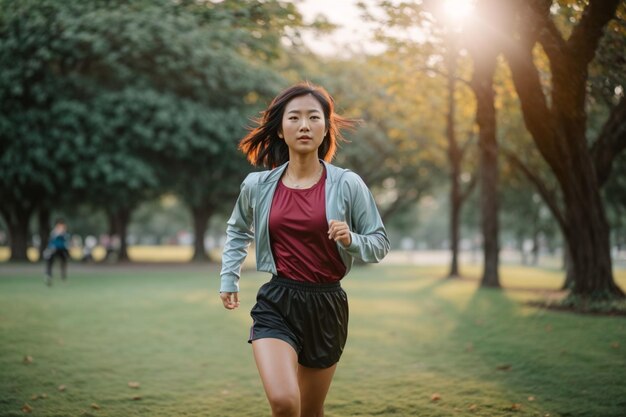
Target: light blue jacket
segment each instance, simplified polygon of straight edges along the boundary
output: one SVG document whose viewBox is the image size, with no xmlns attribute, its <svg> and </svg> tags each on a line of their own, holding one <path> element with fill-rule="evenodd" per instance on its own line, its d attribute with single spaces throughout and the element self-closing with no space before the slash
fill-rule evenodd
<svg viewBox="0 0 626 417">
<path fill-rule="evenodd" d="M 227 223 L 227 237 L 222 256 L 221 285 L 220 292 L 238 292 L 241 266 L 246 256 L 251 240 L 255 240 L 257 270 L 276 274 L 276 267 L 271 250 L 268 226 L 269 214 L 276 186 L 288 164 L 288 162 L 270 171 L 255 172 L 248 175 L 241 185 L 241 191 L 231 216 Z M 347 223 L 351 231 L 352 243 L 347 247 L 337 243 L 340 256 L 346 266 L 346 275 L 352 266 L 353 258 L 357 258 L 365 262 L 379 262 L 389 252 L 390 246 L 385 229 L 370 191 L 360 177 L 353 172 L 324 162 L 327 174 L 325 186 L 326 210 L 327 220 L 341 220 Z"/>
</svg>

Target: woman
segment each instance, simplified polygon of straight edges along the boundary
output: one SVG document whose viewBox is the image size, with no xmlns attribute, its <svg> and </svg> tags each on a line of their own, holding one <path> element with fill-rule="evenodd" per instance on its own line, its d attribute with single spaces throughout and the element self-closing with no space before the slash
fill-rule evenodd
<svg viewBox="0 0 626 417">
<path fill-rule="evenodd" d="M 66 282 L 67 276 L 67 262 L 70 257 L 69 250 L 70 235 L 67 232 L 67 226 L 64 220 L 59 218 L 56 221 L 53 229 L 50 234 L 48 245 L 44 252 L 44 258 L 46 261 L 46 266 L 44 278 L 44 281 L 47 286 L 52 286 L 52 269 L 56 258 L 59 258 L 61 265 L 61 279 Z"/>
<path fill-rule="evenodd" d="M 358 175 L 330 164 L 341 136 L 340 128 L 352 126 L 352 122 L 334 113 L 334 101 L 323 88 L 306 83 L 292 86 L 278 95 L 264 112 L 256 127 L 240 142 L 240 148 L 254 165 L 265 165 L 272 170 L 249 174 L 242 184 L 240 194 L 227 227 L 227 239 L 223 253 L 220 296 L 225 308 L 234 309 L 239 306 L 238 285 L 241 267 L 250 242 L 254 239 L 256 247 L 257 270 L 273 273 L 272 280 L 261 287 L 251 314 L 253 321 L 249 339 L 273 416 L 323 416 L 323 404 L 347 338 L 348 310 L 347 298 L 339 282 L 349 272 L 354 258 L 367 262 L 378 262 L 388 253 L 389 242 L 371 193 Z"/>
</svg>

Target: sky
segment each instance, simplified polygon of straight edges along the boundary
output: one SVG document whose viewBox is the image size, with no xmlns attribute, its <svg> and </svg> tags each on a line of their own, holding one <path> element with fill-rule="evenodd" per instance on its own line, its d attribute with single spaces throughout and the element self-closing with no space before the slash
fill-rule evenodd
<svg viewBox="0 0 626 417">
<path fill-rule="evenodd" d="M 328 21 L 340 26 L 332 35 L 326 36 L 318 36 L 311 34 L 305 34 L 304 39 L 307 44 L 316 52 L 322 55 L 331 55 L 339 53 L 347 47 L 357 52 L 365 48 L 369 51 L 377 49 L 372 45 L 364 41 L 370 36 L 371 28 L 360 16 L 361 12 L 356 5 L 359 0 L 303 0 L 297 5 L 306 22 L 310 22 L 314 20 L 316 16 L 321 15 L 325 16 Z M 365 3 L 373 3 L 373 0 L 366 0 Z"/>
</svg>

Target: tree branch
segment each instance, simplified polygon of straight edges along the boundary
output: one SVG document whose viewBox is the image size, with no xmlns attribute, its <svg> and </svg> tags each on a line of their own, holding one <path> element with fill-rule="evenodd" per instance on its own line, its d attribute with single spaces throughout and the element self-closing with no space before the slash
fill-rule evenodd
<svg viewBox="0 0 626 417">
<path fill-rule="evenodd" d="M 507 150 L 502 150 L 504 155 L 514 168 L 518 169 L 535 187 L 559 224 L 562 230 L 566 231 L 566 221 L 555 197 L 556 192 L 548 188 L 542 180 L 519 158 L 513 153 Z"/>
<path fill-rule="evenodd" d="M 404 197 L 399 198 L 394 201 L 391 205 L 381 212 L 381 218 L 386 222 L 389 216 L 409 206 L 420 199 L 422 195 L 422 190 L 413 190 L 414 192 L 404 194 Z"/>
<path fill-rule="evenodd" d="M 449 77 L 449 74 L 434 67 L 422 66 L 423 67 L 418 67 L 417 66 L 416 71 L 425 73 L 430 72 L 439 75 L 443 77 Z M 453 78 L 457 81 L 464 84 L 468 87 L 471 88 L 471 82 L 468 80 L 458 77 L 451 77 Z"/>
<path fill-rule="evenodd" d="M 534 64 L 532 56 L 532 47 L 535 40 L 521 40 L 511 43 L 516 47 L 507 49 L 503 52 L 508 61 L 516 91 L 519 98 L 525 124 L 539 150 L 551 167 L 556 168 L 559 164 L 560 152 L 553 138 L 553 129 L 551 121 L 551 110 L 542 89 L 539 72 Z"/>
<path fill-rule="evenodd" d="M 532 3 L 529 8 L 530 15 L 541 25 L 535 28 L 537 39 L 551 62 L 561 62 L 563 59 L 564 52 L 568 50 L 568 46 L 561 33 L 556 26 L 550 15 L 550 8 L 552 1 L 540 0 Z"/>
<path fill-rule="evenodd" d="M 599 185 L 601 186 L 605 184 L 609 177 L 611 172 L 614 159 L 626 148 L 626 99 L 622 98 L 617 106 L 613 108 L 610 115 L 596 141 L 592 147 L 591 152 Z"/>
<path fill-rule="evenodd" d="M 616 9 L 621 0 L 590 0 L 588 5 L 585 9 L 580 21 L 573 31 L 567 42 L 569 50 L 575 52 L 574 60 L 582 66 L 586 67 L 593 58 L 600 40 L 603 35 L 603 30 L 605 26 L 615 15 Z"/>
</svg>

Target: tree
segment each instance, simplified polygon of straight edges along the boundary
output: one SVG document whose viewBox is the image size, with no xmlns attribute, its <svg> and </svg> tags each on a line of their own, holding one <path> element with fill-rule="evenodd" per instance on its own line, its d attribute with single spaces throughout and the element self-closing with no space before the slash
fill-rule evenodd
<svg viewBox="0 0 626 417">
<path fill-rule="evenodd" d="M 323 60 L 323 72 L 311 76 L 330 90 L 345 115 L 360 121 L 355 130 L 346 132 L 346 137 L 349 143 L 340 149 L 337 158 L 339 164 L 355 170 L 369 186 L 375 196 L 384 220 L 408 209 L 433 187 L 440 176 L 438 162 L 434 153 L 431 138 L 432 130 L 430 119 L 420 120 L 410 115 L 425 111 L 429 106 L 428 99 L 416 97 L 401 88 L 406 87 L 407 73 L 401 75 L 397 68 L 390 67 L 387 60 L 380 57 L 361 59 L 354 57 L 351 61 L 339 60 Z M 399 77 L 390 82 L 390 71 Z"/>
<path fill-rule="evenodd" d="M 0 122 L 2 126 L 0 137 L 3 151 L 0 166 L 2 173 L 1 193 L 4 197 L 3 215 L 9 219 L 12 248 L 12 259 L 25 259 L 28 220 L 34 210 L 39 210 L 42 218 L 40 229 L 44 227 L 51 208 L 73 203 L 87 196 L 85 190 L 102 190 L 97 184 L 108 184 L 100 179 L 117 178 L 116 188 L 108 188 L 117 192 L 111 199 L 105 199 L 101 193 L 96 194 L 106 204 L 112 201 L 129 201 L 118 193 L 131 187 L 130 196 L 137 197 L 136 187 L 142 189 L 146 183 L 138 173 L 146 172 L 146 165 L 124 153 L 125 147 L 119 147 L 116 140 L 105 142 L 103 138 L 108 131 L 107 120 L 101 117 L 97 107 L 91 107 L 93 97 L 113 83 L 102 74 L 97 80 L 85 75 L 97 73 L 102 67 L 97 55 L 87 48 L 97 32 L 106 30 L 102 23 L 106 24 L 94 10 L 100 2 L 88 3 L 48 1 L 36 2 L 7 1 L 2 2 L 3 18 L 0 22 L 0 60 L 4 69 L 0 81 L 1 111 Z M 84 27 L 93 24 L 89 30 Z"/>
<path fill-rule="evenodd" d="M 498 197 L 498 149 L 494 81 L 494 77 L 501 48 L 500 38 L 499 34 L 502 29 L 502 3 L 494 0 L 486 0 L 477 4 L 474 21 L 470 28 L 468 47 L 473 62 L 474 70 L 471 85 L 476 97 L 476 122 L 479 127 L 480 174 L 481 194 L 480 202 L 481 206 L 481 223 L 483 238 L 484 266 L 481 285 L 488 287 L 500 287 L 498 265 L 499 267 L 499 220 Z"/>
<path fill-rule="evenodd" d="M 207 4 L 203 11 L 209 10 L 222 17 L 221 24 L 207 24 L 206 16 L 196 11 L 188 2 L 152 1 L 89 2 L 48 0 L 19 2 L 4 0 L 1 4 L 6 11 L 0 24 L 0 61 L 7 70 L 0 80 L 2 145 L 0 194 L 7 203 L 3 209 L 14 244 L 13 259 L 25 255 L 28 218 L 38 207 L 45 208 L 60 194 L 66 195 L 66 202 L 86 201 L 106 209 L 111 223 L 110 230 L 121 238 L 120 259 L 126 260 L 126 230 L 132 210 L 145 199 L 155 197 L 173 184 L 192 184 L 197 189 L 215 190 L 223 183 L 214 175 L 198 175 L 199 170 L 221 173 L 226 178 L 236 177 L 242 166 L 229 162 L 235 147 L 233 138 L 240 134 L 244 114 L 249 114 L 250 104 L 274 88 L 278 77 L 254 56 L 255 47 L 267 56 L 277 46 L 264 45 L 249 28 L 241 26 L 245 3 L 230 15 L 224 11 L 235 4 L 227 1 L 222 11 L 215 11 Z M 189 198 L 196 214 L 218 196 L 210 194 L 202 199 Z M 259 19 L 261 2 L 247 2 L 253 19 Z M 202 242 L 204 228 L 197 238 Z"/>
<path fill-rule="evenodd" d="M 387 76 L 386 84 L 395 83 L 404 84 L 402 91 L 418 96 L 428 90 L 427 85 L 433 90 L 445 91 L 446 101 L 438 104 L 435 111 L 445 115 L 443 127 L 445 141 L 440 146 L 448 160 L 441 169 L 447 171 L 450 189 L 449 194 L 450 203 L 449 220 L 450 249 L 452 255 L 448 277 L 456 277 L 460 275 L 458 259 L 460 237 L 460 221 L 462 208 L 477 183 L 475 173 L 476 169 L 467 163 L 474 139 L 473 129 L 466 114 L 459 115 L 458 108 L 469 107 L 467 103 L 473 101 L 467 97 L 463 88 L 471 85 L 463 76 L 467 73 L 468 59 L 462 59 L 462 29 L 458 22 L 450 22 L 442 11 L 441 2 L 426 1 L 421 3 L 409 2 L 392 3 L 388 2 L 378 2 L 379 10 L 373 13 L 362 5 L 371 20 L 382 20 L 382 27 L 377 34 L 377 39 L 385 43 L 388 49 L 380 58 L 394 63 L 397 69 L 389 71 L 396 77 Z M 415 90 L 407 90 L 407 78 L 397 76 L 404 71 L 410 71 Z M 434 77 L 441 78 L 435 86 L 420 81 Z M 411 31 L 418 26 L 422 33 L 416 41 L 411 35 Z M 384 17 L 371 17 L 377 15 L 380 11 L 384 11 Z M 401 30 L 389 32 L 389 27 Z M 460 136 L 457 132 L 470 132 Z M 415 117 L 415 112 L 408 117 Z"/>
<path fill-rule="evenodd" d="M 575 5 L 582 11 L 578 21 L 567 38 L 562 34 L 551 15 L 551 1 L 516 2 L 514 28 L 516 36 L 510 38 L 510 47 L 504 50 L 508 61 L 527 127 L 536 145 L 558 182 L 558 191 L 562 198 L 562 206 L 558 200 L 558 193 L 546 193 L 546 198 L 551 201 L 550 206 L 556 209 L 557 217 L 562 226 L 571 256 L 574 285 L 571 290 L 572 295 L 586 298 L 609 299 L 624 296 L 623 291 L 614 283 L 610 252 L 609 227 L 599 188 L 606 182 L 613 160 L 626 146 L 624 131 L 626 104 L 622 98 L 613 108 L 602 130 L 594 141 L 589 140 L 587 133 L 587 83 L 589 76 L 589 67 L 599 46 L 605 26 L 615 17 L 619 0 L 600 1 L 590 0 L 587 6 Z M 538 71 L 534 64 L 533 53 L 536 43 L 540 44 L 549 59 L 551 74 L 551 87 L 547 94 L 543 91 Z"/>
<path fill-rule="evenodd" d="M 239 193 L 239 185 L 250 167 L 241 153 L 237 149 L 237 143 L 245 134 L 245 128 L 263 104 L 276 94 L 284 80 L 268 66 L 285 57 L 283 42 L 288 41 L 293 47 L 302 47 L 299 36 L 299 30 L 306 27 L 318 27 L 318 21 L 305 25 L 295 5 L 275 0 L 262 1 L 236 0 L 225 2 L 206 2 L 182 1 L 181 7 L 190 12 L 199 20 L 202 29 L 215 34 L 214 47 L 221 46 L 221 52 L 234 51 L 218 66 L 210 62 L 219 71 L 214 77 L 217 82 L 207 95 L 221 100 L 211 105 L 211 110 L 216 117 L 212 129 L 207 135 L 213 146 L 206 153 L 190 145 L 183 151 L 159 159 L 175 173 L 171 186 L 189 207 L 193 217 L 194 238 L 194 260 L 199 261 L 208 259 L 204 244 L 204 236 L 209 220 L 214 214 L 231 210 L 233 201 Z"/>
</svg>

